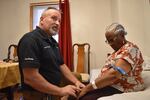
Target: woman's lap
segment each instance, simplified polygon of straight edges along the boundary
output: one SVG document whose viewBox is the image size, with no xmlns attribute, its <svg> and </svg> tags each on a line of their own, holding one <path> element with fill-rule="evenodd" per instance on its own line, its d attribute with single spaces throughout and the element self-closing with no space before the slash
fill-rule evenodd
<svg viewBox="0 0 150 100">
<path fill-rule="evenodd" d="M 112 87 L 108 86 L 109 87 L 105 87 L 101 89 L 97 89 L 89 92 L 79 99 L 80 100 L 96 100 L 101 97 L 108 96 L 115 94 L 117 94 L 124 93 Z"/>
</svg>

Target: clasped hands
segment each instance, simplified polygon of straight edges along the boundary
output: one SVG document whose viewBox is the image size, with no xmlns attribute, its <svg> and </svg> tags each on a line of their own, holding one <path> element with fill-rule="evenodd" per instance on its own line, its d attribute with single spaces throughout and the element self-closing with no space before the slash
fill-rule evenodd
<svg viewBox="0 0 150 100">
<path fill-rule="evenodd" d="M 62 90 L 63 94 L 63 96 L 67 96 L 68 99 L 66 100 L 77 100 L 88 92 L 88 90 L 87 86 L 86 86 L 82 83 L 79 81 L 74 84 L 76 85 L 69 85 L 65 86 Z M 65 100 L 67 99 L 63 99 L 61 100 Z"/>
<path fill-rule="evenodd" d="M 74 90 L 75 88 L 75 90 L 74 94 L 69 96 L 68 100 L 77 100 L 88 92 L 87 88 L 84 84 L 80 82 L 76 82 L 75 86 Z"/>
</svg>

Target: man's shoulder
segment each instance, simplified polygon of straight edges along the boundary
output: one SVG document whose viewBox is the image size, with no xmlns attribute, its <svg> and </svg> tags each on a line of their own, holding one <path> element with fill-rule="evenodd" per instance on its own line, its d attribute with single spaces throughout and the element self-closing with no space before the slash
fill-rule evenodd
<svg viewBox="0 0 150 100">
<path fill-rule="evenodd" d="M 39 38 L 38 35 L 39 32 L 37 30 L 33 30 L 29 32 L 24 34 L 22 38 L 23 39 L 34 39 Z"/>
<path fill-rule="evenodd" d="M 30 44 L 35 43 L 36 37 L 33 33 L 34 32 L 27 32 L 29 33 L 25 33 L 21 38 L 18 43 L 18 47 L 21 45 Z"/>
</svg>

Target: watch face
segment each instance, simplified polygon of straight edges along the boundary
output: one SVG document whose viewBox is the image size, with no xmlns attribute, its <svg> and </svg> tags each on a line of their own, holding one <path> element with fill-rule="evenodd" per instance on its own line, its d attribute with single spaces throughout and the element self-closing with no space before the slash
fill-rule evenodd
<svg viewBox="0 0 150 100">
<path fill-rule="evenodd" d="M 90 84 L 92 84 L 93 89 L 97 89 L 98 88 L 95 83 L 95 81 L 94 81 Z"/>
</svg>

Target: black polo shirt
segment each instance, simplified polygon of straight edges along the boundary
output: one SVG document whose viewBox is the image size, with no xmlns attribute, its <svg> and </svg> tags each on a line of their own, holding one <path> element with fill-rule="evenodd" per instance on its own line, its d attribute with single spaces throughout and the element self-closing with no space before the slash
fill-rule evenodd
<svg viewBox="0 0 150 100">
<path fill-rule="evenodd" d="M 39 69 L 39 73 L 49 82 L 56 85 L 59 85 L 61 78 L 60 65 L 64 64 L 64 62 L 59 49 L 58 44 L 52 37 L 48 37 L 46 33 L 41 29 L 38 26 L 36 29 L 31 32 L 28 33 L 23 36 L 20 40 L 18 46 L 18 51 L 19 65 L 21 72 L 22 80 L 23 82 L 23 78 L 22 69 L 26 67 L 37 68 Z M 31 87 L 23 83 L 22 82 L 23 88 L 30 89 L 31 89 Z"/>
</svg>

